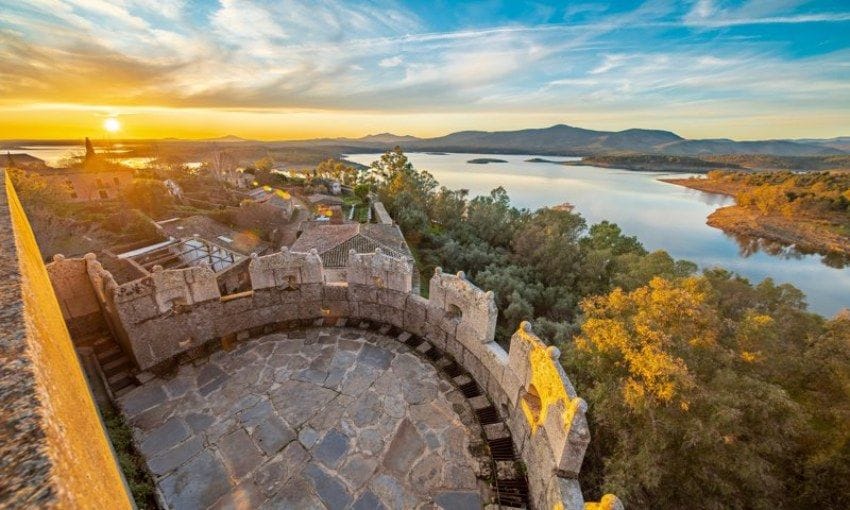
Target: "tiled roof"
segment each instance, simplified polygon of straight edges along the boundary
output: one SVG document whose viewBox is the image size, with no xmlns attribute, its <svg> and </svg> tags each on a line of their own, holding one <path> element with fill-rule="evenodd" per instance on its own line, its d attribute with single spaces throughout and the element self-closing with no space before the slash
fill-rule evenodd
<svg viewBox="0 0 850 510">
<path fill-rule="evenodd" d="M 352 248 L 358 253 L 370 253 L 379 248 L 390 256 L 398 258 L 408 258 L 412 256 L 399 229 L 394 226 L 371 224 L 348 223 L 344 224 L 330 224 L 318 222 L 305 222 L 303 226 L 304 232 L 289 249 L 296 252 L 307 252 L 315 248 L 321 257 L 325 267 L 332 268 L 346 267 L 348 260 L 348 253 Z"/>
</svg>

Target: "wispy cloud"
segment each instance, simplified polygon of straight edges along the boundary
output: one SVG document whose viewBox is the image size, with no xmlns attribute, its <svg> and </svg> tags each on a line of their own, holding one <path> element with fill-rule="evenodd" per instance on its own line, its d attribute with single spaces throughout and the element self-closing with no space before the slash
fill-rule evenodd
<svg viewBox="0 0 850 510">
<path fill-rule="evenodd" d="M 850 21 L 850 12 L 823 12 L 786 14 L 786 13 L 807 3 L 799 0 L 778 0 L 769 2 L 761 0 L 751 0 L 733 8 L 726 8 L 718 6 L 714 0 L 698 0 L 684 18 L 684 22 L 689 26 L 715 28 L 750 25 L 789 24 L 818 23 L 834 23 Z"/>
<path fill-rule="evenodd" d="M 403 63 L 403 58 L 397 55 L 395 56 L 389 57 L 379 60 L 379 67 L 389 68 L 396 67 Z"/>
</svg>

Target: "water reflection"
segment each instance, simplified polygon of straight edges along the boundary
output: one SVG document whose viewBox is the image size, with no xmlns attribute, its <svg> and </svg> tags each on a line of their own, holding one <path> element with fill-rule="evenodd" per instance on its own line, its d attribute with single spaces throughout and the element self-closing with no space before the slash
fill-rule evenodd
<svg viewBox="0 0 850 510">
<path fill-rule="evenodd" d="M 739 247 L 739 253 L 744 259 L 760 252 L 784 259 L 801 260 L 809 256 L 819 256 L 821 263 L 829 267 L 840 269 L 850 266 L 850 255 L 836 252 L 829 252 L 825 253 L 799 245 L 784 243 L 778 241 L 752 237 L 740 234 L 726 233 L 727 237 L 735 241 Z"/>
</svg>

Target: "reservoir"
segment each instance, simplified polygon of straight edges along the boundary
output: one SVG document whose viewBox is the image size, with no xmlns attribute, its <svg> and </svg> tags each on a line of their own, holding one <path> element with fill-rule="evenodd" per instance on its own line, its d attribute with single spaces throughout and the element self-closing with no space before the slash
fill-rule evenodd
<svg viewBox="0 0 850 510">
<path fill-rule="evenodd" d="M 586 166 L 567 166 L 541 162 L 527 162 L 533 155 L 447 154 L 406 153 L 416 169 L 429 171 L 442 185 L 452 189 L 467 188 L 471 196 L 486 194 L 495 187 L 504 186 L 516 207 L 532 209 L 569 202 L 591 224 L 606 220 L 618 224 L 625 234 L 636 236 L 648 250 L 665 250 L 674 257 L 695 262 L 702 268 L 722 267 L 740 274 L 755 283 L 769 277 L 778 283 L 789 283 L 804 291 L 811 310 L 829 316 L 844 308 L 850 308 L 850 267 L 839 268 L 840 263 L 816 254 L 802 254 L 793 249 L 759 239 L 732 237 L 706 224 L 706 217 L 716 209 L 733 203 L 732 197 L 702 192 L 659 181 L 675 175 L 664 173 L 641 172 Z M 379 158 L 380 154 L 356 154 L 347 156 L 349 160 L 366 165 Z M 502 163 L 472 164 L 469 160 L 495 157 L 508 162 Z M 577 159 L 542 156 L 551 162 Z"/>
</svg>

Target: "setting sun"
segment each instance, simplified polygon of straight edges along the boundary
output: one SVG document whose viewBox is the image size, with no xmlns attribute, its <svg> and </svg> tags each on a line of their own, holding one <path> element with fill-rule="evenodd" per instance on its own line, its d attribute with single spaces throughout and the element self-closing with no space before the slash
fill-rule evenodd
<svg viewBox="0 0 850 510">
<path fill-rule="evenodd" d="M 121 129 L 121 125 L 117 118 L 111 117 L 105 120 L 103 124 L 104 129 L 109 132 L 114 133 Z"/>
</svg>

